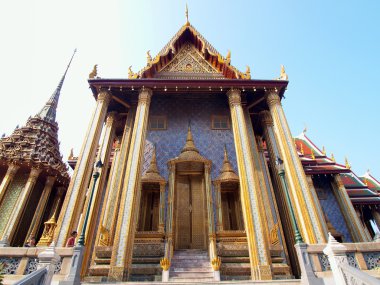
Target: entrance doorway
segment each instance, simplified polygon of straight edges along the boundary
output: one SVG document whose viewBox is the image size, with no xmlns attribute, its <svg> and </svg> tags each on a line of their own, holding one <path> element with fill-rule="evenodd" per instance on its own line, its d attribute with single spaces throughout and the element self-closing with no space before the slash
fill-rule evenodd
<svg viewBox="0 0 380 285">
<path fill-rule="evenodd" d="M 176 209 L 175 217 L 176 231 L 175 248 L 176 250 L 187 249 L 197 249 L 206 250 L 207 248 L 206 242 L 207 234 L 207 221 L 204 184 L 204 176 L 200 174 L 182 175 L 178 174 L 176 179 L 175 200 L 175 211 Z"/>
</svg>

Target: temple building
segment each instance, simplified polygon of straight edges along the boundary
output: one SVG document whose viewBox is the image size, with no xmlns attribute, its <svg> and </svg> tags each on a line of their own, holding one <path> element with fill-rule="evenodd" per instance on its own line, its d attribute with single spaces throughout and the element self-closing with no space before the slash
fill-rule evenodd
<svg viewBox="0 0 380 285">
<path fill-rule="evenodd" d="M 251 78 L 249 66 L 244 73 L 233 66 L 231 52 L 224 57 L 193 27 L 188 20 L 155 57 L 147 53 L 147 65 L 135 74 L 130 66 L 128 79 L 99 78 L 95 66 L 88 79 L 96 104 L 80 153 L 76 158 L 71 152 L 68 162 L 73 169 L 71 180 L 59 152 L 55 114 L 60 92 L 67 70 L 53 95 L 41 111 L 29 119 L 25 127 L 17 128 L 11 135 L 0 139 L 0 238 L 4 245 L 22 246 L 31 234 L 37 237 L 38 246 L 46 246 L 53 242 L 58 249 L 64 247 L 73 230 L 85 235 L 81 278 L 89 282 L 112 281 L 160 281 L 165 271 L 169 281 L 256 280 L 289 279 L 300 278 L 302 269 L 294 244 L 301 243 L 312 245 L 327 244 L 329 232 L 337 241 L 344 243 L 371 243 L 380 229 L 380 183 L 368 173 L 361 177 L 352 172 L 348 163 L 341 165 L 319 148 L 303 133 L 296 137 L 291 134 L 281 103 L 289 81 L 284 66 L 276 80 L 260 80 Z M 94 175 L 94 164 L 100 160 L 103 166 Z"/>
</svg>

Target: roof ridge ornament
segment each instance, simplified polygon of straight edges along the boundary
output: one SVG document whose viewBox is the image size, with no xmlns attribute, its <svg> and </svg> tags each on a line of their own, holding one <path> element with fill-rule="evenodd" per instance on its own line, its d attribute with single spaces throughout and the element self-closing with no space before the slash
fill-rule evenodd
<svg viewBox="0 0 380 285">
<path fill-rule="evenodd" d="M 89 75 L 89 78 L 92 79 L 97 78 L 97 66 L 99 65 L 95 64 L 93 68 L 93 69 Z"/>
<path fill-rule="evenodd" d="M 286 80 L 286 81 L 288 80 L 288 76 L 286 72 L 285 73 L 285 69 L 284 65 L 281 65 L 280 77 L 276 79 L 279 80 Z"/>
<path fill-rule="evenodd" d="M 347 169 L 351 169 L 351 165 L 349 164 L 348 159 L 349 158 L 345 157 L 345 166 Z"/>
<path fill-rule="evenodd" d="M 186 22 L 185 26 L 190 26 L 189 18 L 188 13 L 188 6 L 186 2 L 186 11 L 185 9 Z"/>
</svg>

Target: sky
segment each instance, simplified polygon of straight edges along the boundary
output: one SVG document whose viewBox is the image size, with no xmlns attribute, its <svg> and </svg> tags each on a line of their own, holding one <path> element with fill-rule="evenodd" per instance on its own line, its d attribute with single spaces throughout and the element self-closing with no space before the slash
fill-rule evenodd
<svg viewBox="0 0 380 285">
<path fill-rule="evenodd" d="M 307 136 L 319 147 L 325 146 L 328 154 L 334 153 L 337 162 L 343 164 L 347 156 L 354 172 L 359 175 L 364 174 L 368 168 L 372 175 L 380 179 L 379 147 L 380 143 L 379 120 L 380 91 L 378 87 L 380 72 L 380 2 L 375 0 L 351 1 L 255 1 L 209 1 L 187 0 L 190 22 L 223 56 L 231 49 L 231 64 L 243 71 L 249 64 L 253 79 L 272 79 L 279 76 L 281 63 L 285 66 L 289 81 L 283 105 L 293 136 L 299 135 L 306 126 Z M 98 76 L 105 78 L 127 78 L 128 68 L 131 64 L 136 72 L 146 65 L 146 51 L 151 49 L 151 56 L 155 56 L 185 22 L 185 1 L 179 0 L 102 1 L 96 0 L 40 1 L 0 1 L 0 28 L 1 34 L 0 57 L 0 133 L 11 134 L 16 125 L 23 125 L 29 116 L 37 114 L 56 87 L 75 48 L 78 49 L 64 84 L 57 112 L 60 146 L 64 159 L 68 157 L 71 147 L 78 156 L 95 104 L 86 80 L 94 64 L 98 64 Z"/>
</svg>

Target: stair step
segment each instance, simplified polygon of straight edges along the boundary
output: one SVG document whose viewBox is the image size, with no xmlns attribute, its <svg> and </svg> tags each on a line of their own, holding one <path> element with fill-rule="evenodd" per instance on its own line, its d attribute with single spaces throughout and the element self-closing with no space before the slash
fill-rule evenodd
<svg viewBox="0 0 380 285">
<path fill-rule="evenodd" d="M 208 273 L 213 271 L 211 267 L 207 268 L 203 267 L 176 267 L 171 269 L 171 272 L 204 272 Z"/>
<path fill-rule="evenodd" d="M 196 284 L 193 282 L 212 282 L 214 281 L 213 277 L 211 278 L 194 278 L 188 279 L 190 278 L 177 277 L 173 277 L 169 279 L 169 283 L 176 282 L 181 282 L 191 284 Z"/>
</svg>

